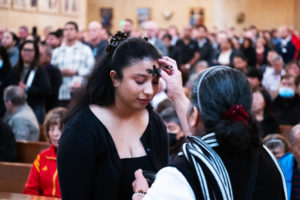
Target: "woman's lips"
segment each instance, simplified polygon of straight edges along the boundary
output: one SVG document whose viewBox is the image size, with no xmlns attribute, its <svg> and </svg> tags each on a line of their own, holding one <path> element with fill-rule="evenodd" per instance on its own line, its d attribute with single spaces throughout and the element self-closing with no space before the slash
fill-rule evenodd
<svg viewBox="0 0 300 200">
<path fill-rule="evenodd" d="M 138 99 L 140 102 L 141 103 L 145 105 L 148 105 L 146 104 L 150 103 L 151 100 L 149 99 Z"/>
</svg>

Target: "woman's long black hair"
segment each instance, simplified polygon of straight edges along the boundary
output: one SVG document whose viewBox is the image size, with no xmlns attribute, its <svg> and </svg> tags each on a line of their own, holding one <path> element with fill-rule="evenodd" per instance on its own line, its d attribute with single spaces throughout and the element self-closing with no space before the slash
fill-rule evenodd
<svg viewBox="0 0 300 200">
<path fill-rule="evenodd" d="M 218 66 L 206 74 L 202 81 L 199 89 L 198 84 L 203 74 L 202 72 L 195 81 L 191 94 L 191 104 L 197 106 L 202 118 L 206 133 L 215 132 L 220 147 L 226 150 L 234 153 L 249 154 L 255 154 L 259 152 L 261 148 L 261 143 L 256 123 L 254 119 L 251 115 L 252 95 L 250 87 L 247 78 L 243 73 L 231 68 L 222 66 Z M 235 105 L 242 105 L 244 109 L 250 116 L 249 123 L 247 124 L 238 121 L 234 122 L 223 118 L 224 114 L 230 108 Z M 197 105 L 199 101 L 202 105 Z M 200 101 L 197 100 L 199 96 Z"/>
<path fill-rule="evenodd" d="M 26 40 L 21 44 L 19 54 L 19 60 L 15 67 L 13 69 L 14 72 L 20 80 L 23 71 L 24 69 L 24 64 L 21 53 L 25 45 L 29 43 L 33 44 L 34 49 L 35 53 L 34 58 L 30 65 L 30 70 L 34 69 L 34 68 L 38 67 L 39 58 L 40 56 L 38 44 L 34 41 L 30 40 Z"/>
</svg>

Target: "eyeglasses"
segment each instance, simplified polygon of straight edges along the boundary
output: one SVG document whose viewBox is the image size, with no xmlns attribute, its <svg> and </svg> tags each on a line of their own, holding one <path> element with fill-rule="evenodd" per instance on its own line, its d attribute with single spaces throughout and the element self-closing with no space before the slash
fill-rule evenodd
<svg viewBox="0 0 300 200">
<path fill-rule="evenodd" d="M 32 49 L 27 49 L 25 48 L 21 50 L 24 52 L 28 52 L 30 53 L 36 50 Z"/>
</svg>

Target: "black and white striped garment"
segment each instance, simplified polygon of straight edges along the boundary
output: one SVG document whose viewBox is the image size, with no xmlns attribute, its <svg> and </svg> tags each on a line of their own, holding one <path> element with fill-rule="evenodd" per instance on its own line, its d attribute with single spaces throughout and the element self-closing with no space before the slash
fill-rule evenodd
<svg viewBox="0 0 300 200">
<path fill-rule="evenodd" d="M 208 200 L 213 199 L 217 199 L 216 194 L 224 200 L 230 200 L 234 199 L 233 194 L 232 188 L 229 176 L 226 168 L 223 162 L 219 156 L 212 148 L 220 146 L 219 145 L 216 138 L 215 133 L 210 133 L 200 138 L 195 136 L 187 137 L 188 142 L 183 145 L 183 154 L 187 160 L 194 168 L 198 177 L 203 197 Z M 273 155 L 264 147 L 266 151 L 275 163 L 277 168 L 280 173 L 283 184 L 283 188 L 287 200 L 287 195 L 284 175 L 283 174 Z M 213 177 L 216 184 L 212 185 L 208 177 Z"/>
<path fill-rule="evenodd" d="M 202 192 L 204 199 L 214 199 L 211 194 L 221 193 L 223 200 L 233 200 L 233 194 L 229 176 L 227 171 L 221 159 L 217 154 L 212 148 L 218 146 L 218 143 L 215 136 L 215 133 L 210 133 L 201 138 L 193 136 L 188 137 L 188 142 L 183 145 L 183 153 L 187 160 L 192 163 L 196 171 L 200 184 Z M 203 170 L 202 166 L 198 162 L 204 165 L 215 179 L 217 184 L 218 188 L 210 188 Z"/>
</svg>

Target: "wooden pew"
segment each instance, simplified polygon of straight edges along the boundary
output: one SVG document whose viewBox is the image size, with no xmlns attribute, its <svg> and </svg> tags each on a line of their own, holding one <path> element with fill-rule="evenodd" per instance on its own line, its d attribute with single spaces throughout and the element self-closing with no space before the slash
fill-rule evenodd
<svg viewBox="0 0 300 200">
<path fill-rule="evenodd" d="M 293 127 L 292 125 L 279 125 L 279 131 L 282 136 L 284 136 L 289 142 L 289 138 L 290 132 Z"/>
<path fill-rule="evenodd" d="M 31 169 L 32 164 L 24 163 L 16 163 L 4 162 L 0 162 L 0 191 L 5 192 L 22 193 L 24 189 L 25 184 L 27 180 L 28 175 Z"/>
<path fill-rule="evenodd" d="M 16 158 L 16 162 L 25 163 L 33 163 L 34 160 L 41 151 L 49 147 L 51 145 L 47 142 L 39 142 L 27 141 L 24 140 L 20 141 L 16 141 L 17 147 Z"/>
</svg>

